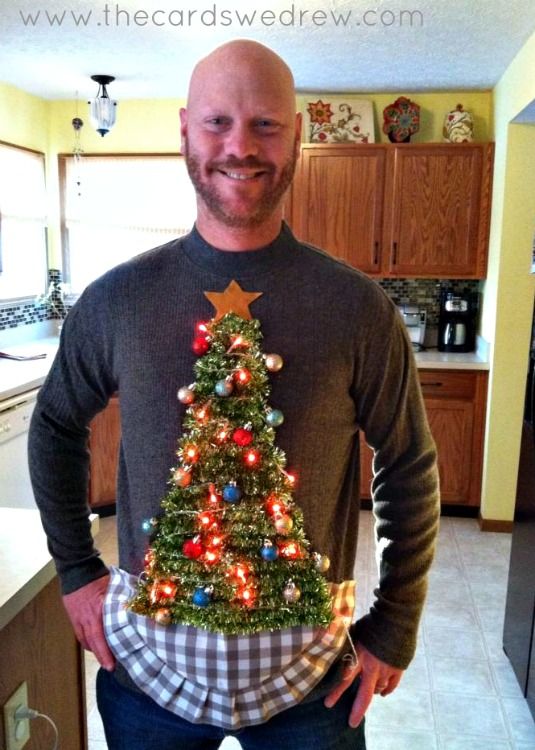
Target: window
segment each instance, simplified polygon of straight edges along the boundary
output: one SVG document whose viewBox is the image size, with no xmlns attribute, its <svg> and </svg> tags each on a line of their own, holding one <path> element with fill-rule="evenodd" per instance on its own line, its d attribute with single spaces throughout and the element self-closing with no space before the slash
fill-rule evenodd
<svg viewBox="0 0 535 750">
<path fill-rule="evenodd" d="M 195 193 L 188 177 L 184 158 L 178 155 L 114 156 L 83 155 L 79 159 L 69 156 L 60 156 L 60 172 L 62 183 L 64 278 L 73 294 L 78 294 L 93 280 L 112 267 L 142 252 L 190 231 L 196 215 Z"/>
<path fill-rule="evenodd" d="M 44 292 L 46 287 L 47 263 L 46 228 L 46 196 L 44 154 L 20 147 L 0 143 L 0 300 L 4 301 L 35 296 Z"/>
</svg>

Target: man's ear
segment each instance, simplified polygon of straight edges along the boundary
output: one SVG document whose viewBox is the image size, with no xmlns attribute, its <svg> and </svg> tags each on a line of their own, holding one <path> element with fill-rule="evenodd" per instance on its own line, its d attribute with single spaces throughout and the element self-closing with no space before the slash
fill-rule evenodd
<svg viewBox="0 0 535 750">
<path fill-rule="evenodd" d="M 296 113 L 295 132 L 295 143 L 296 153 L 298 157 L 300 154 L 301 139 L 302 125 L 302 112 Z"/>
<path fill-rule="evenodd" d="M 187 136 L 187 112 L 186 108 L 182 107 L 179 111 L 180 121 L 180 126 L 181 144 L 185 144 Z M 185 150 L 181 146 L 181 151 Z"/>
</svg>

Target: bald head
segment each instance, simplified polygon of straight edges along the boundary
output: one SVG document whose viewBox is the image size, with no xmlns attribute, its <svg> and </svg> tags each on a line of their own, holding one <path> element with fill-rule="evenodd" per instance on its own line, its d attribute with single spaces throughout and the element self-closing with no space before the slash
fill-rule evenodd
<svg viewBox="0 0 535 750">
<path fill-rule="evenodd" d="M 272 101 L 293 115 L 295 114 L 295 93 L 293 76 L 289 67 L 279 56 L 266 46 L 251 40 L 234 40 L 217 48 L 195 66 L 191 77 L 188 95 L 188 109 L 192 110 L 206 98 L 207 94 L 215 90 L 226 92 L 232 87 L 232 96 L 236 96 L 238 85 L 247 93 L 248 87 L 261 92 L 268 102 Z"/>
</svg>

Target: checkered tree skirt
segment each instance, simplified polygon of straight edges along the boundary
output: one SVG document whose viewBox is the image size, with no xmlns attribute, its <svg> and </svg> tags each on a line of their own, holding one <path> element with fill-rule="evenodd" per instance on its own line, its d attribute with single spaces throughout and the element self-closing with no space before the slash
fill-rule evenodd
<svg viewBox="0 0 535 750">
<path fill-rule="evenodd" d="M 267 721 L 272 716 L 300 702 L 322 678 L 344 645 L 355 604 L 355 581 L 331 584 L 334 618 L 328 629 L 299 626 L 271 632 L 265 631 L 250 635 L 224 635 L 185 625 L 161 626 L 151 618 L 135 614 L 126 606 L 137 591 L 137 578 L 118 568 L 112 568 L 109 587 L 104 604 L 104 627 L 109 646 L 137 686 L 164 708 L 191 722 L 211 724 L 227 729 L 234 729 Z"/>
</svg>

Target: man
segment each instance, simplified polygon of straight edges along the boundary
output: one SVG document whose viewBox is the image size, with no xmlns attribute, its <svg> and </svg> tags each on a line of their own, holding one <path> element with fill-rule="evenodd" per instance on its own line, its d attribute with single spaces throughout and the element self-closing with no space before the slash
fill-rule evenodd
<svg viewBox="0 0 535 750">
<path fill-rule="evenodd" d="M 187 109 L 181 110 L 181 134 L 189 172 L 197 194 L 197 221 L 192 233 L 114 269 L 89 287 L 67 318 L 57 359 L 40 395 L 30 434 L 31 467 L 35 493 L 63 587 L 65 606 L 81 644 L 95 653 L 102 667 L 98 680 L 99 703 L 110 749 L 217 748 L 225 733 L 211 726 L 187 724 L 134 689 L 110 652 L 102 631 L 101 609 L 108 580 L 107 569 L 94 550 L 88 526 L 85 496 L 88 460 L 85 446 L 89 421 L 116 390 L 120 392 L 122 431 L 117 501 L 120 567 L 137 575 L 142 568 L 145 543 L 140 529 L 144 520 L 158 513 L 173 457 L 182 414 L 175 390 L 191 380 L 193 361 L 189 337 L 193 324 L 214 314 L 203 292 L 223 292 L 234 279 L 246 293 L 260 293 L 250 312 L 261 321 L 267 351 L 281 352 L 287 364 L 272 386 L 272 399 L 286 416 L 276 440 L 300 474 L 295 499 L 303 510 L 307 532 L 313 546 L 331 557 L 331 581 L 352 578 L 358 525 L 358 429 L 363 429 L 375 452 L 373 490 L 380 558 L 380 584 L 372 611 L 353 626 L 359 663 L 342 671 L 340 662 L 301 704 L 237 734 L 244 749 L 282 747 L 285 742 L 320 750 L 365 747 L 362 719 L 375 693 L 386 695 L 395 689 L 414 652 L 417 627 L 425 593 L 425 580 L 432 556 L 438 513 L 438 487 L 434 446 L 428 430 L 410 344 L 392 303 L 372 281 L 322 252 L 298 243 L 282 222 L 282 198 L 292 178 L 299 151 L 301 120 L 296 114 L 292 73 L 276 54 L 256 42 L 240 40 L 221 46 L 196 66 L 191 79 Z"/>
</svg>

